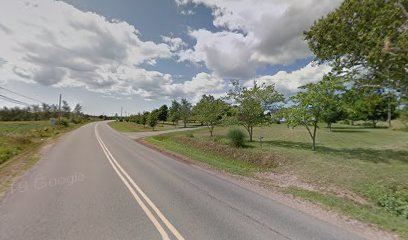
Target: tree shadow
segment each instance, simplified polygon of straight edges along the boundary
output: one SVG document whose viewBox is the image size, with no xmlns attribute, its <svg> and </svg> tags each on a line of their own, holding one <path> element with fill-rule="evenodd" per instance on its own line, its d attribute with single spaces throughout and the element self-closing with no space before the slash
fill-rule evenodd
<svg viewBox="0 0 408 240">
<path fill-rule="evenodd" d="M 331 132 L 337 132 L 352 133 L 366 133 L 367 131 L 363 129 L 351 129 L 353 128 L 348 129 L 344 128 L 345 129 L 332 129 Z"/>
<path fill-rule="evenodd" d="M 321 153 L 332 155 L 339 156 L 346 158 L 358 159 L 375 163 L 389 163 L 394 160 L 399 161 L 403 163 L 408 163 L 408 151 L 401 150 L 385 149 L 356 148 L 351 149 L 347 148 L 336 149 L 324 146 L 318 145 L 316 147 L 316 152 Z M 280 147 L 287 148 L 298 149 L 311 150 L 311 144 L 302 142 L 283 141 L 277 140 L 272 140 L 270 141 L 265 141 L 265 143 Z"/>
</svg>

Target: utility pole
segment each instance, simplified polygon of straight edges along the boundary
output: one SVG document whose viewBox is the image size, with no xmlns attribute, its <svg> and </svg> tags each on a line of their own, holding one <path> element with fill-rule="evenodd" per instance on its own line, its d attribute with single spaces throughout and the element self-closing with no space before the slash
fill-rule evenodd
<svg viewBox="0 0 408 240">
<path fill-rule="evenodd" d="M 122 119 L 123 106 L 121 106 L 121 112 L 120 119 Z"/>
<path fill-rule="evenodd" d="M 62 94 L 60 94 L 59 96 L 59 100 L 58 115 L 58 119 L 61 120 L 61 102 Z"/>
</svg>

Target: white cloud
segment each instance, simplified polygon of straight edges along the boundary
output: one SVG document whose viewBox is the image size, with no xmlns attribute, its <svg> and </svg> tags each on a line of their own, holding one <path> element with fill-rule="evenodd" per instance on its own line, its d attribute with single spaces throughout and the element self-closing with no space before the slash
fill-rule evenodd
<svg viewBox="0 0 408 240">
<path fill-rule="evenodd" d="M 187 44 L 180 38 L 174 38 L 166 36 L 162 36 L 162 40 L 169 45 L 170 50 L 172 51 L 176 51 L 181 49 L 187 46 Z"/>
<path fill-rule="evenodd" d="M 175 0 L 180 5 L 191 3 L 206 5 L 212 9 L 214 18 L 213 24 L 222 30 L 218 32 L 211 32 L 203 29 L 190 31 L 190 34 L 197 42 L 193 49 L 183 50 L 180 54 L 180 61 L 191 61 L 195 63 L 203 63 L 218 75 L 227 78 L 234 78 L 247 79 L 254 76 L 257 68 L 269 64 L 291 64 L 297 59 L 305 58 L 311 55 L 303 38 L 303 31 L 308 29 L 313 22 L 338 6 L 341 0 L 292 0 L 288 1 L 268 0 L 229 0 L 225 1 L 209 0 Z"/>
<path fill-rule="evenodd" d="M 179 12 L 183 15 L 190 16 L 195 14 L 196 13 L 192 10 L 182 10 Z"/>
<path fill-rule="evenodd" d="M 276 89 L 280 92 L 288 96 L 292 95 L 299 91 L 299 87 L 309 83 L 320 81 L 325 74 L 329 72 L 331 68 L 327 65 L 315 65 L 312 63 L 310 63 L 304 67 L 294 71 L 290 72 L 280 71 L 274 75 L 267 75 L 256 78 L 246 82 L 246 86 L 252 86 L 252 81 L 255 80 L 260 84 L 264 83 L 268 85 L 275 84 Z"/>
<path fill-rule="evenodd" d="M 45 0 L 29 1 L 3 0 L 0 9 L 0 50 L 1 54 L 0 71 L 1 77 L 7 81 L 22 81 L 60 87 L 79 87 L 106 94 L 113 94 L 128 95 L 137 94 L 147 98 L 166 97 L 165 93 L 172 94 L 172 92 L 163 89 L 174 89 L 183 88 L 179 91 L 187 92 L 188 86 L 174 85 L 171 75 L 155 71 L 147 71 L 139 66 L 143 63 L 155 65 L 157 59 L 173 57 L 173 51 L 186 45 L 180 38 L 163 38 L 166 43 L 156 43 L 149 41 L 142 41 L 139 37 L 139 32 L 133 25 L 117 20 L 110 21 L 101 16 L 94 13 L 80 11 L 72 6 L 60 1 Z M 211 79 L 208 84 L 212 84 Z"/>
<path fill-rule="evenodd" d="M 194 76 L 191 80 L 181 83 L 177 83 L 170 85 L 164 86 L 165 94 L 174 98 L 181 96 L 189 96 L 195 102 L 204 94 L 217 94 L 217 92 L 223 91 L 225 87 L 224 80 L 212 74 L 201 72 Z"/>
</svg>

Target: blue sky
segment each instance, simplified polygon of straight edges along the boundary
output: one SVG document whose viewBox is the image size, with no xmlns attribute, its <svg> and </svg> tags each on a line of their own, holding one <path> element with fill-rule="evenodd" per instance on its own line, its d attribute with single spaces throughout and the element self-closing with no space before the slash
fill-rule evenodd
<svg viewBox="0 0 408 240">
<path fill-rule="evenodd" d="M 73 105 L 80 102 L 86 112 L 94 114 L 112 114 L 118 112 L 122 105 L 129 114 L 152 109 L 168 103 L 174 98 L 185 97 L 194 102 L 203 94 L 223 95 L 231 79 L 238 79 L 248 87 L 254 80 L 268 84 L 275 84 L 277 89 L 287 95 L 294 94 L 299 86 L 309 82 L 318 81 L 329 70 L 329 66 L 312 64 L 313 57 L 303 39 L 302 32 L 310 27 L 313 21 L 326 14 L 339 5 L 340 1 L 296 0 L 287 1 L 267 0 L 245 0 L 227 1 L 205 0 L 67 0 L 63 1 L 41 0 L 6 0 L 1 2 L 0 37 L 0 62 L 1 86 L 48 103 L 56 103 L 59 93 Z M 8 93 L 8 96 L 32 104 L 32 100 Z M 10 102 L 0 101 L 0 106 L 13 106 Z"/>
</svg>

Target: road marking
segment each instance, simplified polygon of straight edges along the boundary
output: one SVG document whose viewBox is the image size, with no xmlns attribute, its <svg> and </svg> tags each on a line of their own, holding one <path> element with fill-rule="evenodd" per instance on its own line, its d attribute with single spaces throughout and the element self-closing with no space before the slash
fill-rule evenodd
<svg viewBox="0 0 408 240">
<path fill-rule="evenodd" d="M 148 207 L 144 203 L 139 196 L 130 185 L 131 184 L 141 196 L 153 210 L 162 221 L 178 240 L 184 240 L 184 238 L 178 231 L 163 214 L 141 189 L 127 173 L 120 165 L 117 161 L 113 156 L 100 137 L 97 127 L 98 127 L 98 123 L 95 127 L 95 132 L 96 138 L 100 145 L 104 153 L 115 171 L 119 176 L 143 210 L 162 236 L 162 239 L 170 239 L 168 235 L 154 215 Z"/>
</svg>

